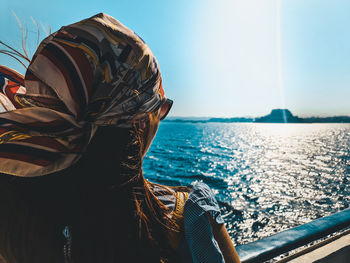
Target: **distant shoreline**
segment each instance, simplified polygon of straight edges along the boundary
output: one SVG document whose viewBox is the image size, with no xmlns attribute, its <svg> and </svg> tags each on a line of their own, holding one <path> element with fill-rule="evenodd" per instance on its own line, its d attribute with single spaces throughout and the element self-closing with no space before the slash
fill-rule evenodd
<svg viewBox="0 0 350 263">
<path fill-rule="evenodd" d="M 170 122 L 203 123 L 208 123 L 212 122 L 221 123 L 350 123 L 350 116 L 343 116 L 321 117 L 312 117 L 302 118 L 294 115 L 287 109 L 273 109 L 270 114 L 260 117 L 253 118 L 245 117 L 219 118 L 196 119 L 176 117 L 166 119 L 162 122 Z"/>
<path fill-rule="evenodd" d="M 175 118 L 170 120 L 166 119 L 161 122 L 168 122 L 187 123 L 267 123 L 274 124 L 272 123 L 281 124 L 318 124 L 325 123 L 342 124 L 346 124 L 350 123 L 350 121 L 315 121 L 295 122 L 266 122 L 246 121 L 234 121 L 228 120 L 224 117 L 223 120 L 197 120 L 187 119 Z"/>
</svg>

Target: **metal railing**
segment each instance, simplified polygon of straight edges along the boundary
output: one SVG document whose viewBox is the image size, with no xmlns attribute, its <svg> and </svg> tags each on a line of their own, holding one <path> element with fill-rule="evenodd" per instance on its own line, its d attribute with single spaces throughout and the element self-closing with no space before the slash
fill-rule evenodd
<svg viewBox="0 0 350 263">
<path fill-rule="evenodd" d="M 270 259 L 319 239 L 350 226 L 350 208 L 349 208 L 342 211 L 313 221 L 288 230 L 286 230 L 263 239 L 243 245 L 237 246 L 236 249 L 242 262 L 243 263 L 260 263 Z"/>
</svg>

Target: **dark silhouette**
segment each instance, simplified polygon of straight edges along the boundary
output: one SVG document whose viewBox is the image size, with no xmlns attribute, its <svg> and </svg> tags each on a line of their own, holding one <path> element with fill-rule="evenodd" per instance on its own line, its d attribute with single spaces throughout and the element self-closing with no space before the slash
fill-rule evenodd
<svg viewBox="0 0 350 263">
<path fill-rule="evenodd" d="M 255 122 L 259 122 L 276 123 L 299 123 L 304 121 L 301 118 L 294 116 L 293 115 L 288 109 L 273 109 L 270 114 L 262 117 L 258 118 L 255 119 Z"/>
</svg>

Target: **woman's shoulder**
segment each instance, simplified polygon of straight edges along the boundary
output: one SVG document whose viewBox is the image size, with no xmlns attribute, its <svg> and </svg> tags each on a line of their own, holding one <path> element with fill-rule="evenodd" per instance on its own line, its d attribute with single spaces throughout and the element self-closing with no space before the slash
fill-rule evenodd
<svg viewBox="0 0 350 263">
<path fill-rule="evenodd" d="M 195 221 L 204 214 L 210 215 L 217 223 L 221 224 L 224 222 L 221 216 L 220 208 L 214 193 L 208 185 L 202 182 L 194 182 L 191 186 L 191 191 L 188 198 L 187 203 L 186 201 L 184 212 L 186 217 Z"/>
<path fill-rule="evenodd" d="M 184 203 L 184 214 L 196 215 L 198 217 L 205 213 L 209 213 L 218 223 L 224 223 L 220 215 L 220 209 L 214 193 L 208 185 L 200 181 L 196 181 L 189 186 L 168 186 L 157 184 L 151 184 L 150 187 L 152 192 L 164 205 L 173 210 L 174 210 L 178 201 L 179 197 L 182 199 L 186 199 Z"/>
<path fill-rule="evenodd" d="M 179 193 L 186 193 L 186 197 L 191 203 L 195 203 L 201 205 L 210 205 L 218 208 L 218 204 L 216 200 L 215 195 L 208 185 L 200 181 L 194 181 L 191 185 L 187 186 L 169 186 L 151 183 L 150 188 L 152 192 L 158 199 L 167 203 L 170 202 L 175 203 L 177 197 Z"/>
<path fill-rule="evenodd" d="M 193 200 L 199 200 L 197 201 L 209 199 L 207 200 L 215 203 L 216 202 L 215 195 L 208 185 L 200 181 L 196 181 L 191 184 L 191 188 L 190 194 Z"/>
</svg>

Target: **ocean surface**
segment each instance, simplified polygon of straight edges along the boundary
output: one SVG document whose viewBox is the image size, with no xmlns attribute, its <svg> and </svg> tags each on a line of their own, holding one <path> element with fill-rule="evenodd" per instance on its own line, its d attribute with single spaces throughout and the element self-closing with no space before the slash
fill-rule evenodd
<svg viewBox="0 0 350 263">
<path fill-rule="evenodd" d="M 350 202 L 350 124 L 291 124 L 235 123 L 196 123 L 162 122 L 154 141 L 144 160 L 144 173 L 146 178 L 154 182 L 169 185 L 188 185 L 197 180 L 202 181 L 209 185 L 214 192 L 219 203 L 230 235 L 236 244 L 244 244 L 333 213 L 348 207 Z"/>
</svg>

